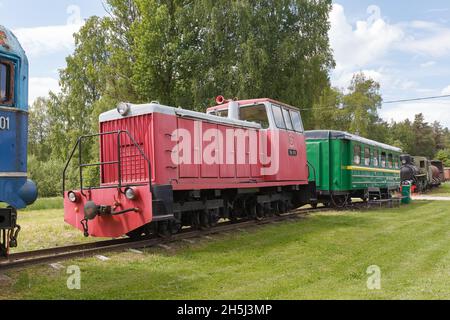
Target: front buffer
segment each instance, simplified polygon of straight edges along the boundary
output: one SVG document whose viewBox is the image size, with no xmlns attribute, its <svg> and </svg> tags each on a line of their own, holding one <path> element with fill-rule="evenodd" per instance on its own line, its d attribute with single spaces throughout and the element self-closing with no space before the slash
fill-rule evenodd
<svg viewBox="0 0 450 320">
<path fill-rule="evenodd" d="M 104 238 L 117 238 L 125 235 L 151 222 L 153 217 L 152 212 L 152 195 L 148 186 L 125 188 L 97 189 L 65 192 L 64 196 L 65 222 L 84 232 L 85 236 L 90 236 Z M 133 192 L 129 192 L 130 188 Z M 128 197 L 126 194 L 128 190 Z"/>
</svg>

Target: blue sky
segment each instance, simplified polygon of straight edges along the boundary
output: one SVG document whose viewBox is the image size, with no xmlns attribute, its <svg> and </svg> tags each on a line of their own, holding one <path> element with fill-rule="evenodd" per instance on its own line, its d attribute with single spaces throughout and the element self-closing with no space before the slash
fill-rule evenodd
<svg viewBox="0 0 450 320">
<path fill-rule="evenodd" d="M 384 100 L 393 100 L 445 94 L 450 94 L 450 2 L 442 0 L 412 1 L 400 0 L 396 1 L 336 0 L 330 18 L 331 26 L 330 37 L 337 65 L 331 76 L 333 86 L 346 89 L 354 72 L 362 71 L 381 83 Z M 30 98 L 32 102 L 37 96 L 46 95 L 49 90 L 58 91 L 58 70 L 65 65 L 65 57 L 73 51 L 73 41 L 72 34 L 78 30 L 86 18 L 92 15 L 105 15 L 101 0 L 0 0 L 1 24 L 13 30 L 27 51 L 30 61 Z M 450 99 L 432 101 L 384 105 L 380 113 L 385 120 L 413 118 L 415 113 L 423 112 L 429 122 L 439 120 L 450 128 Z"/>
</svg>

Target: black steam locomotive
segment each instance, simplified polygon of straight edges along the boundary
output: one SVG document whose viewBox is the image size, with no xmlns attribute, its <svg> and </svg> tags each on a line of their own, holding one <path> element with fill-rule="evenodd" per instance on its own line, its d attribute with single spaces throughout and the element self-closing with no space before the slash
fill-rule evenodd
<svg viewBox="0 0 450 320">
<path fill-rule="evenodd" d="M 410 182 L 415 187 L 415 191 L 420 192 L 424 192 L 440 185 L 444 180 L 444 168 L 442 162 L 437 160 L 430 161 L 426 157 L 406 155 L 402 155 L 401 158 L 402 165 L 401 170 L 401 178 L 402 182 Z"/>
</svg>

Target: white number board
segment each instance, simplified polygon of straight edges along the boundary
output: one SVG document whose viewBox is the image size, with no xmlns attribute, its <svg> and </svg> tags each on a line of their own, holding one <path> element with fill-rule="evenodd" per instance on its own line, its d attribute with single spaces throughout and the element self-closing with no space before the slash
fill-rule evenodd
<svg viewBox="0 0 450 320">
<path fill-rule="evenodd" d="M 0 130 L 10 130 L 10 118 L 8 117 L 0 116 Z"/>
</svg>

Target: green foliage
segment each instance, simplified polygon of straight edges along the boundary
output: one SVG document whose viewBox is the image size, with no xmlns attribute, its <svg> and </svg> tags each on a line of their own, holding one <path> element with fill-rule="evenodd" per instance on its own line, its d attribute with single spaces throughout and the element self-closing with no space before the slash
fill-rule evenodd
<svg viewBox="0 0 450 320">
<path fill-rule="evenodd" d="M 436 155 L 436 159 L 441 161 L 443 162 L 445 167 L 450 167 L 450 149 L 445 149 L 443 150 L 439 150 Z"/>
<path fill-rule="evenodd" d="M 62 159 L 52 158 L 46 161 L 39 161 L 35 156 L 31 155 L 28 159 L 28 168 L 29 174 L 31 179 L 37 183 L 38 188 L 40 197 L 51 197 L 61 195 L 62 191 L 62 174 L 64 165 L 64 161 L 60 161 Z"/>
<path fill-rule="evenodd" d="M 156 100 L 163 104 L 198 110 L 203 110 L 213 102 L 215 97 L 220 94 L 231 98 L 270 97 L 298 106 L 307 107 L 317 102 L 323 90 L 329 87 L 328 74 L 334 63 L 328 37 L 329 24 L 328 15 L 331 9 L 331 0 L 277 0 L 252 1 L 206 0 L 193 1 L 177 0 L 161 1 L 155 0 L 105 0 L 108 13 L 104 18 L 92 16 L 75 36 L 75 51 L 66 59 L 67 67 L 60 72 L 61 94 L 52 94 L 46 99 L 37 100 L 31 115 L 30 131 L 31 151 L 30 166 L 33 178 L 40 184 L 41 196 L 53 196 L 61 186 L 61 165 L 67 158 L 79 136 L 98 132 L 98 114 L 113 108 L 120 100 L 138 103 Z M 82 149 L 83 162 L 98 162 L 98 144 L 93 142 Z M 99 176 L 98 168 L 86 169 L 84 177 L 88 186 L 98 184 Z M 77 170 L 73 164 L 68 173 L 71 183 L 77 183 Z M 304 115 L 306 122 L 312 115 L 307 111 Z"/>
</svg>

